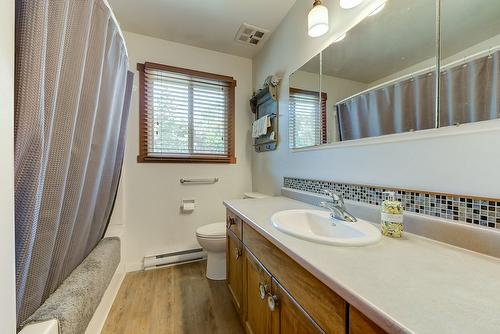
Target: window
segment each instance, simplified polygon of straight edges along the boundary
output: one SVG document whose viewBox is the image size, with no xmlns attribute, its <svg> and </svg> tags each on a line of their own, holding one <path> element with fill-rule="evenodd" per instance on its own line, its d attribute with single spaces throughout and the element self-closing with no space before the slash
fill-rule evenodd
<svg viewBox="0 0 500 334">
<path fill-rule="evenodd" d="M 138 162 L 192 162 L 215 163 L 235 163 L 234 148 L 234 101 L 236 81 L 231 77 L 146 62 L 137 66 L 140 74 L 140 150 L 138 158 Z"/>
<path fill-rule="evenodd" d="M 321 93 L 321 102 L 320 104 L 318 92 L 303 90 L 302 89 L 290 88 L 289 95 L 289 112 L 290 122 L 289 135 L 291 148 L 296 148 L 312 146 L 327 143 L 327 122 L 326 107 L 327 93 Z"/>
</svg>

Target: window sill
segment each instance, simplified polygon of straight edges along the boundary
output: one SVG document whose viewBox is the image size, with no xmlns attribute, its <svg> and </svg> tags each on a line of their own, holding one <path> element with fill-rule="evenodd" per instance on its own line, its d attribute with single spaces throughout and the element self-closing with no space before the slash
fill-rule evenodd
<svg viewBox="0 0 500 334">
<path fill-rule="evenodd" d="M 146 157 L 138 155 L 137 158 L 137 163 L 209 163 L 232 164 L 236 164 L 236 157 L 218 157 L 202 156 L 180 157 L 171 156 L 159 157 L 146 156 Z"/>
</svg>

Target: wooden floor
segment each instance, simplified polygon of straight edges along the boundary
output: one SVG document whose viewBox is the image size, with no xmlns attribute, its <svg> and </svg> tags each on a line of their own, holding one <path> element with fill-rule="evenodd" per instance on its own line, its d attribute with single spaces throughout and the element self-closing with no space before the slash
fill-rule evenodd
<svg viewBox="0 0 500 334">
<path fill-rule="evenodd" d="M 203 261 L 143 272 L 136 272 L 127 274 L 115 300 L 101 334 L 167 334 L 187 333 L 191 334 L 219 333 L 238 334 L 244 332 L 232 303 L 225 281 L 210 281 L 205 276 L 205 270 L 206 262 Z"/>
</svg>

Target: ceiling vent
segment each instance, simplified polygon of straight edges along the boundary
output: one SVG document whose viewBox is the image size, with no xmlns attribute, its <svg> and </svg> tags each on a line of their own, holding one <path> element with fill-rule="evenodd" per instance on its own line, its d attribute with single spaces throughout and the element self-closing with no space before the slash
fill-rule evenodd
<svg viewBox="0 0 500 334">
<path fill-rule="evenodd" d="M 263 40 L 265 40 L 269 34 L 268 30 L 244 23 L 240 27 L 235 37 L 235 40 L 240 43 L 248 45 L 255 46 L 262 44 Z"/>
</svg>

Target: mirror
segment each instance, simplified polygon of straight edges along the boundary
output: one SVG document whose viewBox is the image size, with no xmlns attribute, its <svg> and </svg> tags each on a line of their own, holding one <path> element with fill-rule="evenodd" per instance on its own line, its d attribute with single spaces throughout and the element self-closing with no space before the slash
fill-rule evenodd
<svg viewBox="0 0 500 334">
<path fill-rule="evenodd" d="M 441 0 L 441 46 L 440 89 L 440 126 L 448 126 L 500 118 L 500 0 Z"/>
<path fill-rule="evenodd" d="M 433 128 L 436 124 L 436 0 L 388 0 L 382 9 L 366 17 L 358 24 L 291 75 L 290 88 L 305 87 L 314 94 L 316 103 L 314 123 L 297 122 L 298 109 L 290 103 L 289 118 L 294 137 L 290 137 L 290 147 L 296 148 L 418 130 Z M 311 81 L 316 86 L 306 86 L 306 78 L 316 78 Z M 305 133 L 312 140 L 302 141 L 299 137 Z M 322 99 L 318 98 L 321 90 Z"/>
<path fill-rule="evenodd" d="M 322 108 L 326 101 L 326 97 L 322 94 L 323 100 L 319 99 L 320 85 L 320 54 L 318 54 L 307 63 L 292 74 L 289 79 L 289 148 L 296 148 L 312 146 L 321 144 L 323 140 L 321 135 L 325 132 L 321 129 L 321 124 L 325 124 L 324 120 L 325 114 Z"/>
</svg>

